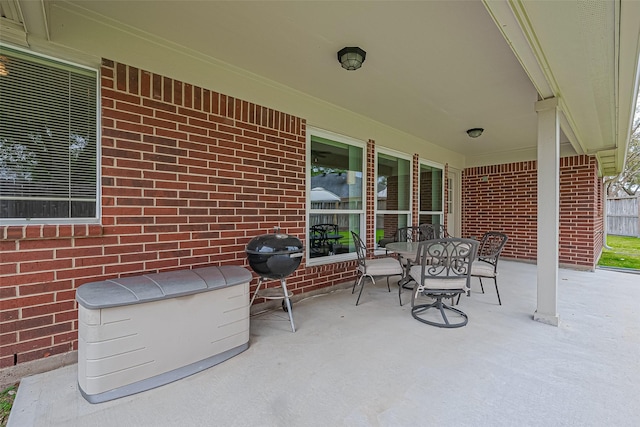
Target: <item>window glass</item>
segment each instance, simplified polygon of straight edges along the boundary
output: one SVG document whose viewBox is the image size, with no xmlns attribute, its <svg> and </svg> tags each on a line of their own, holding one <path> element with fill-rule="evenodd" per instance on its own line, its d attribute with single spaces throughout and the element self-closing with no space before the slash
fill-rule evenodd
<svg viewBox="0 0 640 427">
<path fill-rule="evenodd" d="M 356 252 L 351 232 L 361 233 L 361 215 L 357 214 L 337 214 L 330 216 L 318 214 L 310 214 L 310 220 L 309 243 L 309 254 L 310 258 L 324 257 Z"/>
<path fill-rule="evenodd" d="M 403 227 L 411 226 L 409 219 L 410 215 L 407 213 L 402 214 L 398 213 L 382 213 L 378 212 L 376 216 L 376 242 L 379 247 L 384 247 L 386 243 L 393 240 L 398 228 Z"/>
<path fill-rule="evenodd" d="M 27 220 L 49 219 L 97 218 L 97 103 L 96 72 L 5 48 L 0 48 L 0 219 Z"/>
<path fill-rule="evenodd" d="M 448 183 L 447 188 L 448 189 L 447 193 L 447 210 L 448 214 L 450 214 L 454 213 L 453 208 L 453 180 L 450 178 L 448 178 L 447 183 Z"/>
<path fill-rule="evenodd" d="M 442 215 L 438 214 L 420 214 L 419 217 L 419 223 L 422 224 L 427 224 L 442 225 Z"/>
<path fill-rule="evenodd" d="M 443 205 L 442 201 L 443 189 L 443 173 L 441 168 L 425 164 L 420 164 L 419 183 L 419 224 L 443 224 Z"/>
<path fill-rule="evenodd" d="M 410 211 L 411 181 L 410 177 L 411 171 L 411 164 L 409 160 L 396 157 L 382 153 L 378 153 L 377 172 L 377 192 L 377 209 L 389 211 Z"/>
<path fill-rule="evenodd" d="M 361 234 L 364 212 L 364 192 L 363 171 L 364 147 L 338 135 L 328 135 L 323 132 L 310 130 L 310 154 L 308 159 L 310 172 L 309 211 L 309 258 L 332 257 L 355 252 L 351 231 Z"/>
<path fill-rule="evenodd" d="M 375 242 L 381 247 L 394 238 L 397 228 L 411 226 L 411 160 L 404 158 L 400 158 L 380 151 L 377 155 L 377 166 L 376 237 Z"/>
</svg>

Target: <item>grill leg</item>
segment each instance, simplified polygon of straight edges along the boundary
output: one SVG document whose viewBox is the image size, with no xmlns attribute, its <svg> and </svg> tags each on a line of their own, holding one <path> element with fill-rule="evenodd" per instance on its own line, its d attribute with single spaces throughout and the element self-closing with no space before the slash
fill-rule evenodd
<svg viewBox="0 0 640 427">
<path fill-rule="evenodd" d="M 263 279 L 261 276 L 258 281 L 257 287 L 252 297 L 251 301 L 249 305 L 251 307 L 255 299 L 262 284 L 263 280 Z"/>
<path fill-rule="evenodd" d="M 287 310 L 290 320 L 292 331 L 293 332 L 295 332 L 295 327 L 293 317 L 292 309 L 286 285 L 286 279 L 282 278 L 284 279 L 281 279 L 281 283 L 287 308 Z"/>
</svg>

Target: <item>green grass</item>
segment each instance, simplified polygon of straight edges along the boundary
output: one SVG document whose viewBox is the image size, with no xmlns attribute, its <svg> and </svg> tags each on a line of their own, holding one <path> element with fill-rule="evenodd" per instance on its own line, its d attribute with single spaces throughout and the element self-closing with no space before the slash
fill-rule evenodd
<svg viewBox="0 0 640 427">
<path fill-rule="evenodd" d="M 353 239 L 350 231 L 339 231 L 338 233 L 344 237 L 340 240 L 341 245 L 348 246 L 348 247 L 353 248 L 354 246 Z M 381 230 L 376 230 L 376 235 L 375 242 L 379 242 L 384 236 L 384 230 L 380 229 Z"/>
<path fill-rule="evenodd" d="M 0 426 L 5 427 L 8 422 L 9 415 L 11 411 L 18 385 L 15 384 L 4 389 L 0 394 Z"/>
<path fill-rule="evenodd" d="M 619 267 L 633 269 L 640 269 L 640 238 L 632 237 L 608 235 L 607 238 L 607 245 L 613 249 L 609 249 L 603 248 L 603 252 L 598 263 L 599 266 Z"/>
</svg>

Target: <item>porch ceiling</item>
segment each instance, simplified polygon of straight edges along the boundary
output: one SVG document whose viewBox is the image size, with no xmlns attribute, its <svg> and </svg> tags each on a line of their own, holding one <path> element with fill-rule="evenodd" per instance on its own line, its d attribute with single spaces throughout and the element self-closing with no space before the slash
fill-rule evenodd
<svg viewBox="0 0 640 427">
<path fill-rule="evenodd" d="M 31 34 L 43 34 L 56 41 L 56 7 L 72 11 L 81 19 L 96 19 L 130 31 L 133 35 L 169 45 L 225 63 L 236 72 L 281 84 L 467 156 L 467 165 L 492 163 L 498 154 L 511 153 L 535 156 L 537 119 L 533 103 L 540 97 L 559 96 L 562 113 L 563 152 L 597 154 L 604 174 L 614 173 L 623 167 L 638 79 L 638 55 L 640 51 L 640 2 L 622 1 L 593 2 L 491 1 L 338 2 L 316 1 L 278 2 L 160 1 L 71 1 L 53 1 L 37 13 L 48 16 L 44 20 L 30 7 L 23 7 L 24 23 Z M 350 73 L 340 68 L 335 53 L 344 46 L 359 46 L 368 52 L 362 69 Z M 474 127 L 484 127 L 484 135 L 471 140 L 464 131 Z M 14 0 L 23 5 L 35 2 Z"/>
</svg>

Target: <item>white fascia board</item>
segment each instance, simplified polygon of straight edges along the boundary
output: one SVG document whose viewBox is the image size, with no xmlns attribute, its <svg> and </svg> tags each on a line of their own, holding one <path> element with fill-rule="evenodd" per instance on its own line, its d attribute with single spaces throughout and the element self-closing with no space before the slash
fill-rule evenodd
<svg viewBox="0 0 640 427">
<path fill-rule="evenodd" d="M 619 23 L 619 32 L 616 36 L 617 71 L 616 76 L 617 80 L 617 133 L 618 153 L 615 166 L 617 173 L 624 169 L 638 98 L 638 87 L 640 83 L 640 2 L 633 1 L 616 2 L 616 19 Z"/>
<path fill-rule="evenodd" d="M 18 0 L 17 2 L 19 5 L 22 15 L 25 28 L 28 35 L 33 35 L 51 41 L 49 29 L 48 16 L 49 3 L 42 0 Z"/>
<path fill-rule="evenodd" d="M 29 46 L 27 39 L 27 34 L 24 28 L 24 26 L 16 22 L 0 16 L 0 41 L 7 42 L 5 43 L 13 44 L 28 48 Z"/>
<path fill-rule="evenodd" d="M 534 34 L 523 7 L 519 1 L 497 0 L 483 0 L 485 7 L 494 21 L 525 71 L 542 99 L 550 98 L 559 94 L 554 90 L 555 82 L 547 80 L 551 74 L 540 47 L 537 42 Z"/>
<path fill-rule="evenodd" d="M 581 154 L 587 152 L 575 132 L 576 128 L 561 95 L 560 89 L 550 68 L 527 15 L 523 2 L 519 0 L 483 0 L 483 3 L 535 87 L 541 99 L 555 98 L 559 100 L 560 112 L 560 126 L 577 154 Z"/>
</svg>

